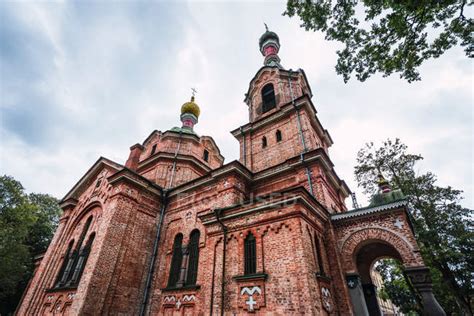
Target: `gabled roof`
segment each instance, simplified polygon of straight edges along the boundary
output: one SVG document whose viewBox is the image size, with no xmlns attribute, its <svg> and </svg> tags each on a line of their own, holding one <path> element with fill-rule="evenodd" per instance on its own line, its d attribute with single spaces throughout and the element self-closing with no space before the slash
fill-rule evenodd
<svg viewBox="0 0 474 316">
<path fill-rule="evenodd" d="M 87 184 L 91 179 L 95 177 L 106 167 L 112 168 L 113 170 L 118 171 L 124 168 L 124 166 L 108 159 L 103 157 L 100 157 L 85 174 L 81 178 L 63 198 L 60 203 L 61 203 L 69 199 L 77 199 L 87 188 Z"/>
<path fill-rule="evenodd" d="M 366 215 L 370 215 L 383 212 L 388 210 L 392 210 L 398 208 L 408 206 L 408 200 L 404 198 L 390 203 L 380 205 L 373 207 L 368 207 L 360 208 L 341 213 L 334 214 L 331 216 L 331 220 L 334 221 L 365 216 Z"/>
</svg>

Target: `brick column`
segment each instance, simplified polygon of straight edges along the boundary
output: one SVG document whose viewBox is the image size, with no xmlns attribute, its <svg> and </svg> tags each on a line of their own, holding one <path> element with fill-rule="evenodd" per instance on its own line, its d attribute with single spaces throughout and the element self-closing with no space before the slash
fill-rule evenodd
<svg viewBox="0 0 474 316">
<path fill-rule="evenodd" d="M 434 295 L 432 289 L 432 283 L 429 268 L 423 266 L 419 267 L 406 268 L 404 271 L 406 273 L 414 287 L 419 293 L 422 299 L 423 307 L 423 315 L 436 316 L 445 316 L 446 314 L 442 308 L 439 304 Z"/>
<path fill-rule="evenodd" d="M 363 292 L 364 290 L 364 295 L 367 306 L 368 311 L 370 316 L 382 316 L 378 302 L 377 297 L 377 291 L 376 293 L 377 287 L 372 283 L 368 283 L 366 284 L 362 284 Z"/>
<path fill-rule="evenodd" d="M 361 283 L 359 274 L 346 274 L 346 278 L 350 296 L 353 307 L 354 314 L 358 316 L 368 316 L 369 314 L 367 307 L 366 300 L 365 302 L 364 292 Z"/>
</svg>

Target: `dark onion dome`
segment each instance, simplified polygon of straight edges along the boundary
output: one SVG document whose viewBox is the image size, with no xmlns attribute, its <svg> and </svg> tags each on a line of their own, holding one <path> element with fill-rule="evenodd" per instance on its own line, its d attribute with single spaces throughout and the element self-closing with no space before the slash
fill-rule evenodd
<svg viewBox="0 0 474 316">
<path fill-rule="evenodd" d="M 259 46 L 261 47 L 268 39 L 272 39 L 274 40 L 280 45 L 279 41 L 279 37 L 278 36 L 275 32 L 267 30 L 264 34 L 263 33 L 259 40 Z"/>
</svg>

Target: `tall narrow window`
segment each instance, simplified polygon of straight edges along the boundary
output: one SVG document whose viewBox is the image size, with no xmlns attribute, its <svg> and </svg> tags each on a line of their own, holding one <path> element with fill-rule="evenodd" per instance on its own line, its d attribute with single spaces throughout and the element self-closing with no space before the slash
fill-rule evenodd
<svg viewBox="0 0 474 316">
<path fill-rule="evenodd" d="M 267 139 L 264 135 L 262 138 L 262 148 L 268 147 L 267 146 Z"/>
<path fill-rule="evenodd" d="M 198 263 L 199 257 L 199 243 L 200 233 L 198 230 L 194 230 L 190 236 L 190 240 L 188 246 L 189 255 L 188 260 L 188 268 L 187 272 L 186 285 L 195 285 L 197 280 Z"/>
<path fill-rule="evenodd" d="M 181 234 L 177 234 L 174 240 L 173 247 L 173 253 L 172 257 L 169 277 L 168 282 L 168 287 L 175 287 L 180 277 L 181 266 L 183 254 L 182 249 L 182 243 L 183 235 Z"/>
<path fill-rule="evenodd" d="M 244 263 L 245 261 L 244 269 L 244 273 L 245 275 L 254 274 L 256 273 L 256 242 L 255 238 L 252 233 L 248 233 L 250 234 L 245 238 L 244 243 Z"/>
<path fill-rule="evenodd" d="M 154 144 L 152 147 L 152 149 L 150 155 L 150 156 L 154 154 L 156 152 L 157 144 Z"/>
<path fill-rule="evenodd" d="M 72 255 L 72 264 L 68 270 L 66 267 L 67 272 L 66 279 L 64 283 L 69 282 L 71 281 L 72 277 L 77 266 L 80 258 L 80 251 L 82 247 L 82 244 L 89 229 L 93 218 L 91 215 L 87 220 L 84 226 L 77 244 L 74 251 Z"/>
<path fill-rule="evenodd" d="M 276 133 L 276 141 L 279 142 L 282 140 L 282 135 L 280 130 L 277 130 Z"/>
<path fill-rule="evenodd" d="M 324 266 L 322 259 L 321 251 L 320 242 L 319 238 L 315 235 L 314 240 L 315 248 L 318 262 L 319 272 L 320 275 L 325 275 Z"/>
<path fill-rule="evenodd" d="M 75 285 L 78 284 L 83 272 L 89 256 L 94 238 L 95 238 L 95 233 L 92 233 L 89 237 L 89 238 L 86 244 L 80 252 L 78 262 L 73 273 L 71 280 L 71 284 Z"/>
<path fill-rule="evenodd" d="M 209 153 L 206 149 L 205 151 L 204 149 L 203 156 L 204 161 L 208 162 L 209 158 Z"/>
<path fill-rule="evenodd" d="M 273 84 L 269 83 L 270 84 L 265 85 L 262 90 L 262 112 L 264 113 L 276 107 L 276 102 L 274 89 Z"/>
<path fill-rule="evenodd" d="M 65 283 L 68 274 L 72 265 L 72 255 L 71 255 L 73 244 L 74 246 L 74 240 L 71 240 L 69 244 L 66 252 L 63 258 L 63 262 L 58 274 L 56 281 L 56 287 L 62 286 L 61 285 L 64 281 Z M 69 265 L 69 269 L 67 269 L 68 267 Z"/>
</svg>

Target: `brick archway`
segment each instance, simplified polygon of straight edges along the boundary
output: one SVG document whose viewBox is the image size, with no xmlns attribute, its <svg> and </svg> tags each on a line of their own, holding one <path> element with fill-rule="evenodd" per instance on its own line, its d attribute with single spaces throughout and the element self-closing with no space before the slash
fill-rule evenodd
<svg viewBox="0 0 474 316">
<path fill-rule="evenodd" d="M 373 243 L 381 243 L 386 244 L 395 249 L 399 256 L 399 258 L 406 267 L 413 266 L 422 266 L 423 262 L 418 252 L 417 245 L 411 243 L 406 239 L 387 229 L 374 227 L 359 230 L 348 236 L 342 244 L 341 250 L 343 266 L 346 272 L 355 273 L 357 272 L 356 256 L 358 251 L 363 247 Z"/>
</svg>

